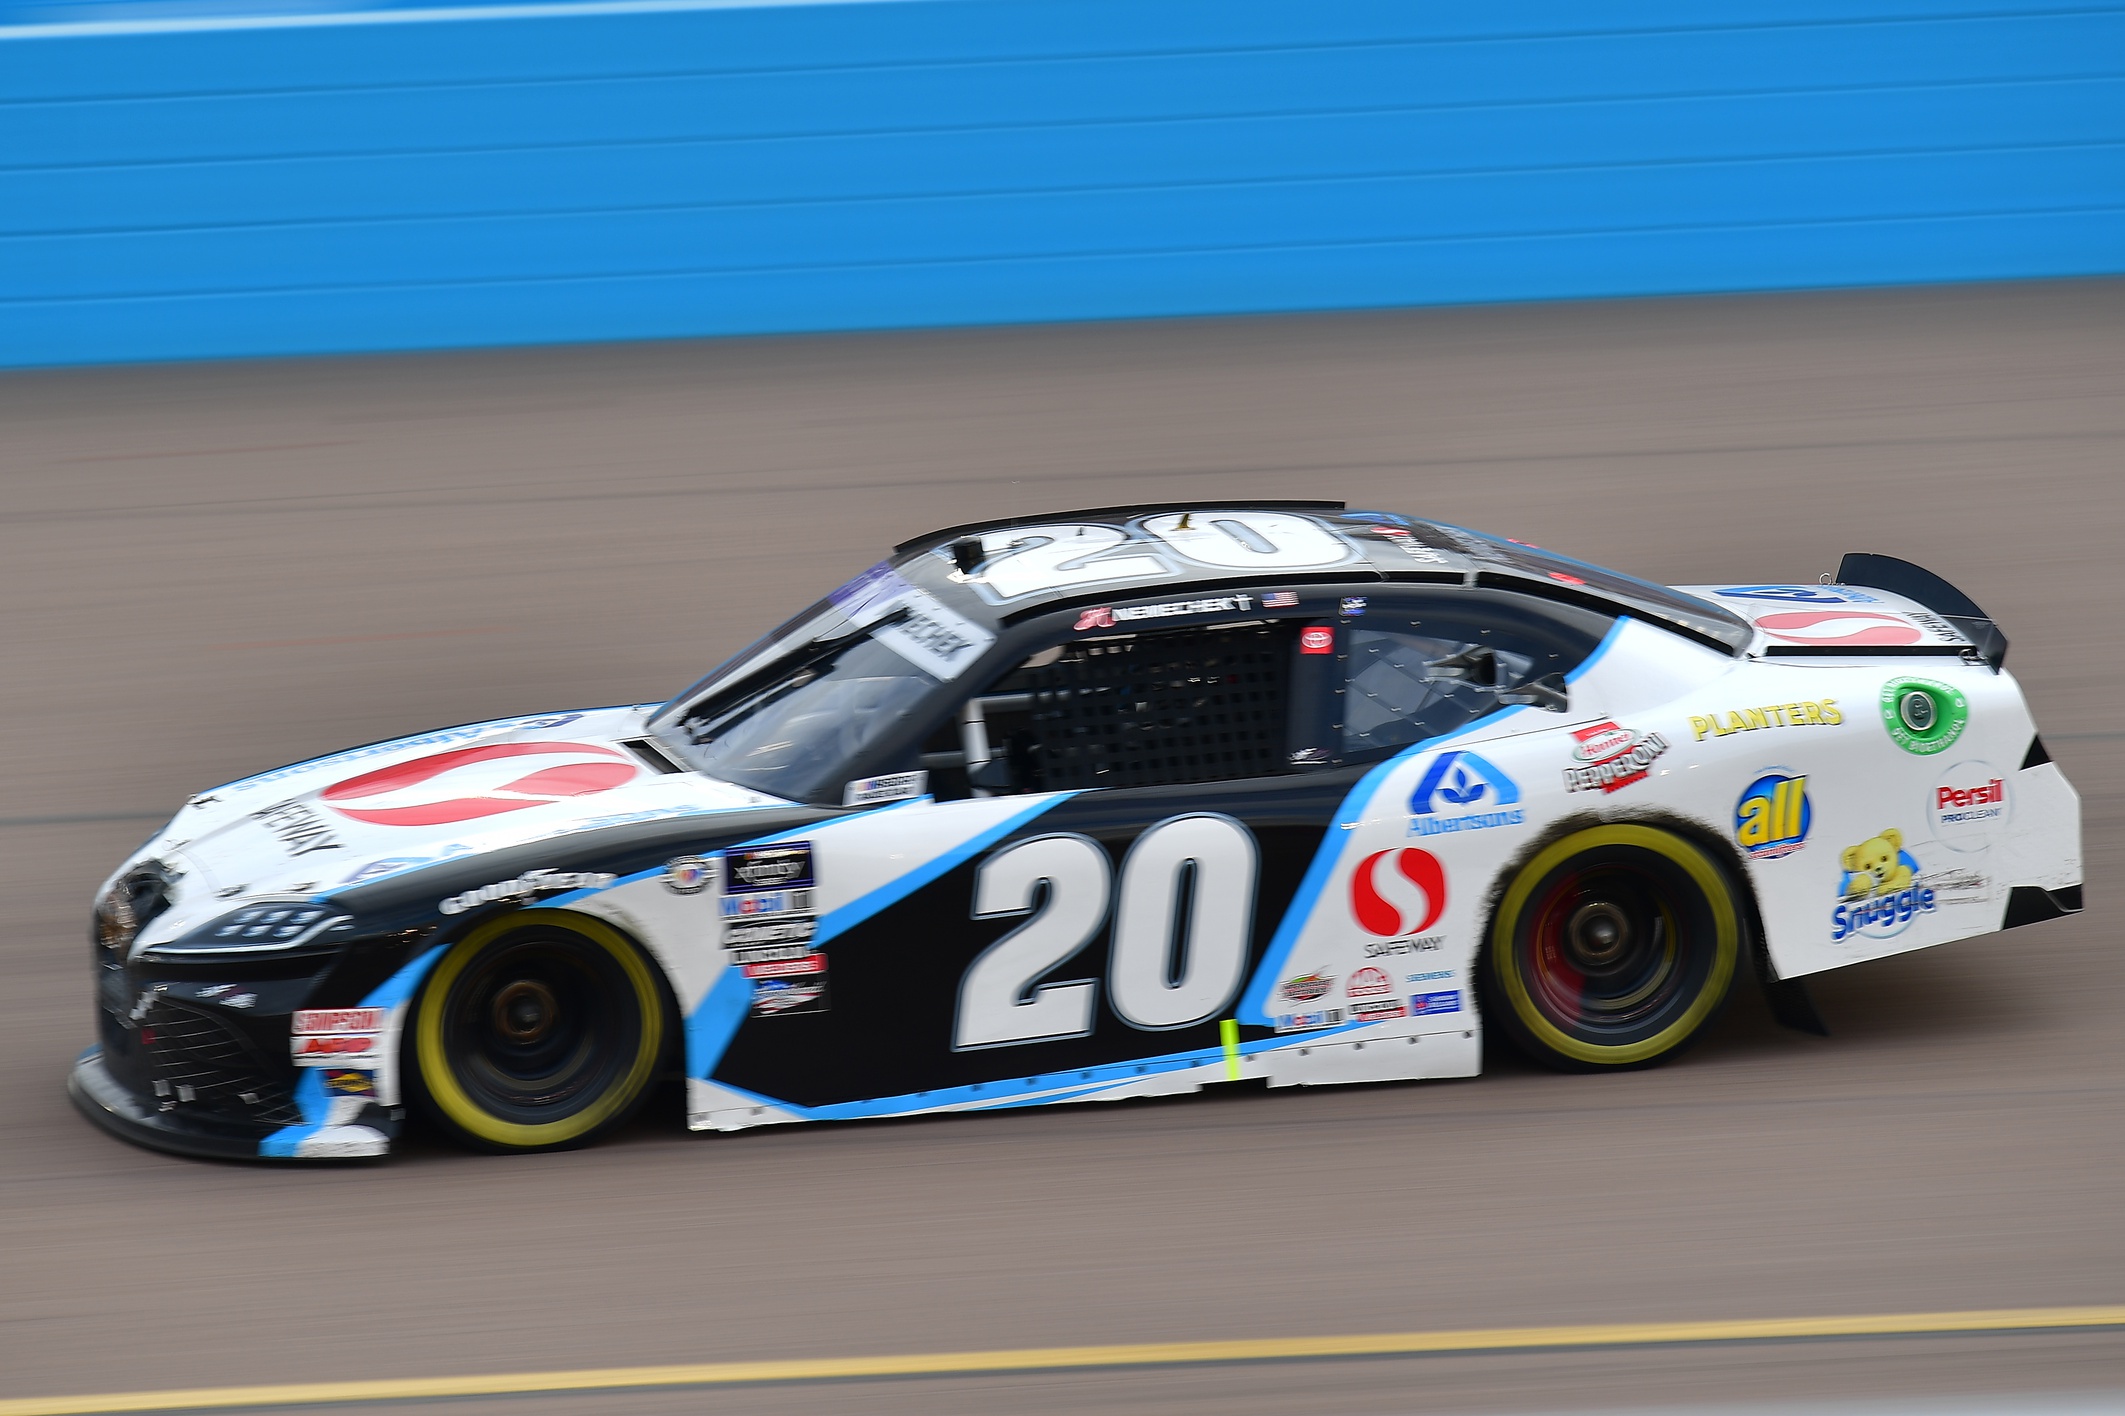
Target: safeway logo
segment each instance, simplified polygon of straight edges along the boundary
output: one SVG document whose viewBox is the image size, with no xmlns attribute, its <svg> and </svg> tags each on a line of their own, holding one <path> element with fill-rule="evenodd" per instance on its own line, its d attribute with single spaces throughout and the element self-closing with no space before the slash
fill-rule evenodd
<svg viewBox="0 0 2125 1416">
<path fill-rule="evenodd" d="M 606 791 L 635 779 L 638 766 L 619 751 L 596 745 L 570 742 L 492 743 L 422 757 L 341 781 L 321 792 L 321 799 L 342 815 L 368 823 L 395 826 L 430 826 L 452 824 Z"/>
<path fill-rule="evenodd" d="M 1760 616 L 1755 622 L 1768 636 L 1787 643 L 1816 646 L 1903 646 L 1921 642 L 1925 632 L 1901 617 L 1879 612 L 1849 609 L 1781 612 Z"/>
<path fill-rule="evenodd" d="M 1443 866 L 1431 852 L 1411 847 L 1376 852 L 1359 863 L 1351 880 L 1351 909 L 1356 921 L 1370 933 L 1383 937 L 1422 934 L 1439 920 L 1447 903 L 1447 890 Z"/>
</svg>

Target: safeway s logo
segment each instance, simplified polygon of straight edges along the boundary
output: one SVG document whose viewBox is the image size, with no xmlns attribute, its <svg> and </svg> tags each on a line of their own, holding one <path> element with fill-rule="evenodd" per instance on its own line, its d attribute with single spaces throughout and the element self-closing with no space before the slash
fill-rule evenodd
<svg viewBox="0 0 2125 1416">
<path fill-rule="evenodd" d="M 341 781 L 323 790 L 320 798 L 343 816 L 374 824 L 397 826 L 444 825 L 545 805 L 555 801 L 603 792 L 634 780 L 638 766 L 618 750 L 573 741 L 476 745 L 419 758 Z"/>
<path fill-rule="evenodd" d="M 1903 618 L 1881 612 L 1845 609 L 1772 613 L 1758 618 L 1755 623 L 1770 637 L 1792 644 L 1822 646 L 1900 646 L 1914 644 L 1925 638 L 1922 630 Z"/>
<path fill-rule="evenodd" d="M 1451 749 L 1436 758 L 1411 795 L 1411 814 L 1428 815 L 1437 811 L 1473 807 L 1486 801 L 1493 805 L 1509 805 L 1519 801 L 1520 793 L 1516 783 L 1505 773 L 1476 753 Z"/>
<path fill-rule="evenodd" d="M 1351 909 L 1358 923 L 1370 933 L 1384 937 L 1422 934 L 1440 919 L 1447 902 L 1446 876 L 1438 858 L 1421 848 L 1408 847 L 1379 851 L 1360 861 L 1351 880 Z"/>
</svg>

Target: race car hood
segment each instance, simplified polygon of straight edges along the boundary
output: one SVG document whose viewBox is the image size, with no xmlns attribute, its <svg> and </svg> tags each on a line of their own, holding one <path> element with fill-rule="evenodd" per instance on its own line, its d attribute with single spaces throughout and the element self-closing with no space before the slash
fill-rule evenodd
<svg viewBox="0 0 2125 1416">
<path fill-rule="evenodd" d="M 652 704 L 497 720 L 363 746 L 241 779 L 196 796 L 112 878 L 153 857 L 173 877 L 169 909 L 142 933 L 142 944 L 177 935 L 237 901 L 262 896 L 318 896 L 448 860 L 627 822 L 788 805 L 779 799 L 691 772 L 663 770 L 625 743 L 639 737 Z"/>
<path fill-rule="evenodd" d="M 1758 633 L 1753 652 L 1855 654 L 1884 649 L 1906 653 L 1922 645 L 1954 649 L 1973 646 L 1971 639 L 1945 617 L 1912 600 L 1885 590 L 1838 585 L 1768 585 L 1680 586 L 1670 588 L 1715 603 L 1747 619 Z"/>
</svg>

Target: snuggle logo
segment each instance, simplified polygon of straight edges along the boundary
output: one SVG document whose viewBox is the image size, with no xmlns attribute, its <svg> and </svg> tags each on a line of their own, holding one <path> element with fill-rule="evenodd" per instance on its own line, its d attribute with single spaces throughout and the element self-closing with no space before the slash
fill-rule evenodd
<svg viewBox="0 0 2125 1416">
<path fill-rule="evenodd" d="M 1425 836 L 1525 823 L 1525 812 L 1516 806 L 1522 796 L 1513 778 L 1473 751 L 1450 750 L 1434 759 L 1416 786 L 1410 800 L 1411 823 L 1408 834 Z"/>
<path fill-rule="evenodd" d="M 1914 919 L 1937 910 L 1936 890 L 1918 883 L 1919 862 L 1903 848 L 1903 835 L 1897 828 L 1887 828 L 1876 836 L 1841 851 L 1840 902 L 1832 912 L 1832 942 L 1839 942 L 1856 935 L 1881 940 L 1904 933 Z"/>
</svg>

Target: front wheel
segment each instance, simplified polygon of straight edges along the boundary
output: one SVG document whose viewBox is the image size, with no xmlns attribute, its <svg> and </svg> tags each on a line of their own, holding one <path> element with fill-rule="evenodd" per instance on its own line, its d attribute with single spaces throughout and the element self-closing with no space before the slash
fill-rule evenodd
<svg viewBox="0 0 2125 1416">
<path fill-rule="evenodd" d="M 473 931 L 440 959 L 421 994 L 414 1021 L 412 1069 L 424 1110 L 460 1139 L 485 1150 L 521 1152 L 578 1146 L 625 1120 L 641 1101 L 655 1075 L 665 1036 L 665 1011 L 656 972 L 638 949 L 610 927 L 586 917 L 544 911 L 504 916 Z"/>
<path fill-rule="evenodd" d="M 1560 1070 L 1591 1071 L 1646 1066 L 1679 1052 L 1714 1015 L 1732 985 L 1742 942 L 1742 918 L 1725 872 L 1700 847 L 1669 831 L 1615 823 L 1576 831 L 1543 849 L 1512 878 L 1497 908 L 1485 954 L 1486 1011 L 1525 1052 Z"/>
</svg>

